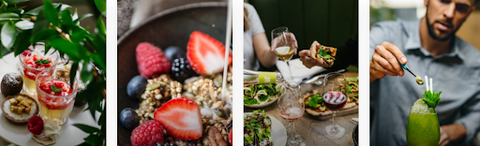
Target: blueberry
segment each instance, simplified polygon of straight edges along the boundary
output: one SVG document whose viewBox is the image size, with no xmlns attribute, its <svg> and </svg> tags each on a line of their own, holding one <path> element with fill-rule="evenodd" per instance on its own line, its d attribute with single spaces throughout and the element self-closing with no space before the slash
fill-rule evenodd
<svg viewBox="0 0 480 146">
<path fill-rule="evenodd" d="M 135 111 L 131 108 L 126 108 L 122 110 L 119 117 L 120 117 L 120 121 L 124 127 L 130 130 L 132 130 L 136 128 L 139 124 L 140 118 Z"/>
<path fill-rule="evenodd" d="M 139 99 L 141 98 L 141 96 L 145 91 L 147 83 L 147 78 L 144 77 L 140 75 L 136 75 L 138 76 L 133 77 L 130 81 L 127 86 L 127 92 L 128 96 L 132 98 Z"/>
<path fill-rule="evenodd" d="M 181 58 L 185 56 L 186 55 L 185 53 L 180 47 L 176 46 L 170 46 L 165 49 L 164 53 L 170 61 L 176 58 Z"/>
</svg>

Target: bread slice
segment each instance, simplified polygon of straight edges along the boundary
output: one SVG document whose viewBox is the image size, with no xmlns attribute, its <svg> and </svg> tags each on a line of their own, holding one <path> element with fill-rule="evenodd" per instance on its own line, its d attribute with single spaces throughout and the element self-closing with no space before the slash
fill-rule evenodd
<svg viewBox="0 0 480 146">
<path fill-rule="evenodd" d="M 320 42 L 315 41 L 311 44 L 310 51 L 310 57 L 311 57 L 318 60 L 318 59 L 322 59 L 323 62 L 329 66 L 327 67 L 331 67 L 334 63 L 335 58 L 337 50 L 336 48 L 324 46 L 319 43 Z M 318 56 L 318 53 L 320 49 L 321 49 L 331 56 L 334 58 L 322 58 Z"/>
<path fill-rule="evenodd" d="M 39 110 L 39 106 L 35 99 L 27 95 L 23 94 L 18 94 L 14 95 L 7 96 L 4 101 L 3 101 L 1 106 L 3 114 L 9 121 L 15 124 L 22 124 L 27 123 L 32 116 L 37 115 L 38 115 Z M 10 109 L 10 101 L 8 100 L 20 96 L 24 98 L 24 100 L 31 100 L 33 104 L 32 104 L 30 113 L 24 113 L 20 114 L 12 112 Z"/>
</svg>

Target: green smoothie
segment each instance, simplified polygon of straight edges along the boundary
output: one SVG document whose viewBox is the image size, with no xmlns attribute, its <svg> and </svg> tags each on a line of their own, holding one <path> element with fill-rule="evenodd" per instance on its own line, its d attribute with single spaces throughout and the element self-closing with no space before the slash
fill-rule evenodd
<svg viewBox="0 0 480 146">
<path fill-rule="evenodd" d="M 407 142 L 409 146 L 437 146 L 440 139 L 440 135 L 439 124 L 437 114 L 434 107 L 430 107 L 425 103 L 424 99 L 418 99 L 411 108 L 408 121 L 407 128 Z"/>
</svg>

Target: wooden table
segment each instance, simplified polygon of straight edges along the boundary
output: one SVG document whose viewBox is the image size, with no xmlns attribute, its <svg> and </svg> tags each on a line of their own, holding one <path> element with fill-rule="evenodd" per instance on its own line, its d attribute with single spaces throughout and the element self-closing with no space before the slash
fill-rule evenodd
<svg viewBox="0 0 480 146">
<path fill-rule="evenodd" d="M 358 118 L 358 113 L 343 116 L 335 118 L 335 122 L 345 128 L 345 136 L 341 138 L 334 140 L 329 139 L 324 136 L 322 131 L 325 126 L 332 123 L 332 119 L 324 121 L 318 120 L 311 116 L 305 112 L 305 114 L 300 119 L 295 122 L 295 133 L 301 135 L 305 141 L 307 146 L 316 146 L 320 145 L 325 146 L 354 146 L 352 138 L 352 133 L 355 126 L 357 122 L 353 122 L 352 118 Z M 286 129 L 289 135 L 293 129 L 288 122 L 281 117 L 277 108 L 277 102 L 276 102 L 266 107 L 261 108 L 269 115 L 274 117 L 283 123 Z M 301 89 L 303 94 L 307 93 L 315 89 L 321 88 L 321 86 L 310 84 L 301 84 Z M 343 74 L 347 77 L 358 77 L 358 73 L 347 72 Z M 245 112 L 251 112 L 257 109 L 245 107 Z"/>
</svg>

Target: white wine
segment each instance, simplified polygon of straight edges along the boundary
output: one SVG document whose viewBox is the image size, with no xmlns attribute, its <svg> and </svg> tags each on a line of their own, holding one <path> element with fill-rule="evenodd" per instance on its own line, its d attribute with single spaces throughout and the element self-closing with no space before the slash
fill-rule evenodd
<svg viewBox="0 0 480 146">
<path fill-rule="evenodd" d="M 281 59 L 285 61 L 287 61 L 291 59 L 295 50 L 293 47 L 286 46 L 282 46 L 275 49 L 275 54 Z"/>
</svg>

